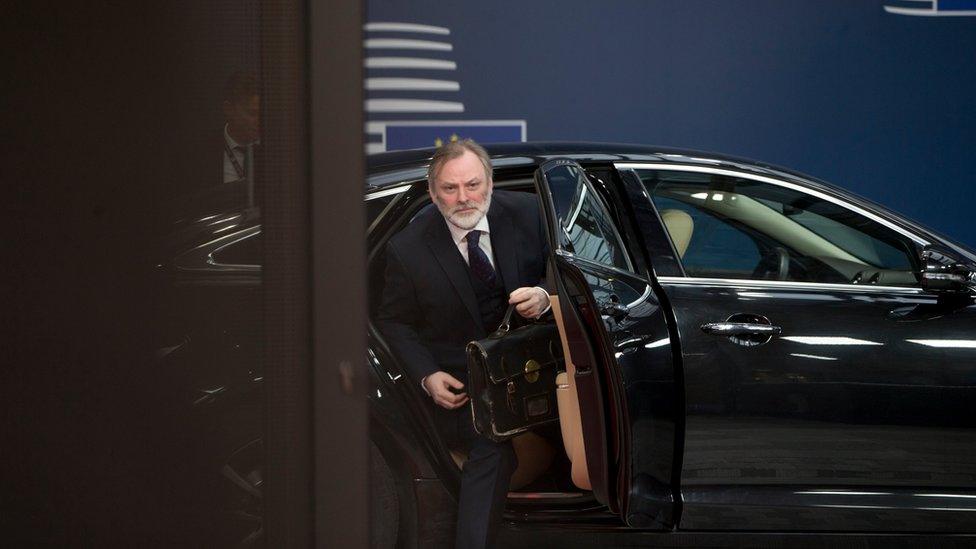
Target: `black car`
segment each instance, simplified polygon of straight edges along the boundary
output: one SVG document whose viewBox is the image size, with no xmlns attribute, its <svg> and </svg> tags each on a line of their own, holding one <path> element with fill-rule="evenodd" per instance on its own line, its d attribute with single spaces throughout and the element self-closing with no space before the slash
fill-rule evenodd
<svg viewBox="0 0 976 549">
<path fill-rule="evenodd" d="M 496 187 L 536 194 L 550 232 L 549 278 L 557 293 L 557 321 L 565 337 L 565 372 L 557 380 L 560 420 L 556 440 L 529 433 L 514 440 L 520 463 L 508 500 L 506 541 L 527 533 L 630 535 L 636 532 L 725 532 L 976 533 L 976 253 L 862 198 L 801 174 L 759 163 L 705 153 L 628 145 L 526 143 L 490 146 Z M 203 463 L 237 525 L 226 534 L 235 543 L 251 543 L 260 536 L 261 449 L 260 218 L 255 208 L 194 217 L 182 222 L 160 267 L 174 306 L 159 359 L 194 380 L 185 394 L 213 449 Z M 421 389 L 387 348 L 381 333 L 370 325 L 369 344 L 373 492 L 375 545 L 424 546 L 450 543 L 461 460 L 437 436 Z M 430 202 L 424 178 L 432 149 L 371 155 L 365 194 L 371 315 L 375 315 L 384 284 L 384 244 Z"/>
</svg>

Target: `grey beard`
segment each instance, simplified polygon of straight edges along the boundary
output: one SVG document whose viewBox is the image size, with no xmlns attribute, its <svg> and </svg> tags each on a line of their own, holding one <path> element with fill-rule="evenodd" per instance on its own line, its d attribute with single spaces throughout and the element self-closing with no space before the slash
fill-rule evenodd
<svg viewBox="0 0 976 549">
<path fill-rule="evenodd" d="M 491 194 L 489 193 L 486 197 L 483 212 L 479 207 L 478 211 L 479 215 L 475 217 L 464 218 L 464 224 L 459 223 L 455 218 L 454 214 L 449 215 L 445 213 L 438 201 L 437 206 L 449 223 L 463 230 L 470 230 L 474 228 L 489 211 L 491 203 Z M 467 220 L 471 218 L 471 222 Z"/>
</svg>

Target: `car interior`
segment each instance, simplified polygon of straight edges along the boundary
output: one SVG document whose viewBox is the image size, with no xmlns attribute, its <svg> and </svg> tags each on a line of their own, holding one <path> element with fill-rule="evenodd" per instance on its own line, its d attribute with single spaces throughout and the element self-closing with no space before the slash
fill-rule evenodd
<svg viewBox="0 0 976 549">
<path fill-rule="evenodd" d="M 556 389 L 559 423 L 539 432 L 528 431 L 511 438 L 518 460 L 518 467 L 510 482 L 509 503 L 517 506 L 546 507 L 569 505 L 589 507 L 599 505 L 591 494 L 584 449 L 579 404 L 574 379 L 574 370 L 563 325 L 558 296 L 551 295 L 552 319 L 559 329 L 566 367 L 557 374 Z M 375 314 L 384 283 L 385 255 L 381 252 L 386 240 L 411 221 L 426 208 L 433 207 L 427 193 L 404 193 L 404 198 L 412 202 L 400 219 L 398 227 L 391 227 L 382 243 L 378 244 L 369 259 L 371 316 Z M 532 179 L 523 178 L 511 181 L 495 181 L 495 188 L 535 193 Z M 459 471 L 467 457 L 464 453 L 444 447 Z M 425 398 L 417 387 L 415 392 L 418 399 Z"/>
<path fill-rule="evenodd" d="M 837 231 L 840 224 L 830 219 L 807 212 L 788 211 L 786 207 L 727 190 L 703 192 L 702 186 L 673 184 L 660 186 L 653 195 L 661 209 L 660 215 L 679 257 L 684 258 L 689 251 L 702 251 L 714 237 L 708 231 L 696 228 L 695 213 L 699 220 L 717 220 L 737 229 L 754 241 L 763 254 L 763 262 L 771 265 L 758 264 L 747 277 L 725 272 L 711 273 L 717 269 L 702 268 L 688 262 L 685 266 L 690 276 L 749 278 L 772 278 L 782 280 L 904 286 L 917 285 L 917 279 L 912 261 L 915 255 L 909 243 L 896 239 L 892 242 L 886 242 L 857 228 L 842 227 L 850 236 L 846 239 L 829 234 L 828 230 Z M 799 212 L 814 220 L 805 224 L 798 221 Z M 852 237 L 858 240 L 857 244 L 842 248 L 838 243 L 849 243 Z M 872 246 L 888 253 L 888 258 L 880 257 L 880 253 L 873 253 Z M 827 238 L 810 226 L 823 229 L 832 238 Z M 893 262 L 891 255 L 901 256 Z"/>
</svg>

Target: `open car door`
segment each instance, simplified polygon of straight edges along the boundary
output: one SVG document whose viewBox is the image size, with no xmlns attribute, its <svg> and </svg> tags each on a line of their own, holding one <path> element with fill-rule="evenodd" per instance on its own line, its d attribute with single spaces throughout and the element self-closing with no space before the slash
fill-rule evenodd
<svg viewBox="0 0 976 549">
<path fill-rule="evenodd" d="M 621 236 L 620 223 L 629 223 L 624 205 L 616 202 L 603 181 L 595 186 L 581 166 L 569 159 L 555 159 L 543 163 L 534 176 L 547 224 L 550 247 L 548 277 L 554 296 L 553 307 L 563 340 L 567 372 L 557 382 L 561 428 L 567 453 L 573 463 L 573 482 L 582 488 L 592 490 L 595 498 L 623 517 L 633 527 L 671 529 L 677 515 L 675 448 L 680 407 L 669 330 L 664 312 L 653 289 L 647 269 L 634 266 L 647 264 L 636 260 Z"/>
</svg>

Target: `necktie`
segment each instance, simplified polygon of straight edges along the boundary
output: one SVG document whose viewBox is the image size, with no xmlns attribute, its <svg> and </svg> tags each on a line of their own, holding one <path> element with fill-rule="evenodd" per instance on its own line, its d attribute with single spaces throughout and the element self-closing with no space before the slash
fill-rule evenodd
<svg viewBox="0 0 976 549">
<path fill-rule="evenodd" d="M 246 148 L 240 145 L 236 145 L 232 148 L 227 144 L 225 144 L 225 153 L 235 172 L 238 180 L 246 178 L 246 169 L 236 155 L 241 152 L 246 164 Z"/>
<path fill-rule="evenodd" d="M 474 230 L 467 233 L 468 254 L 469 266 L 475 276 L 480 280 L 490 287 L 494 286 L 496 279 L 496 273 L 484 251 L 479 247 L 479 242 L 481 231 Z"/>
<path fill-rule="evenodd" d="M 239 151 L 242 155 L 243 159 L 241 174 L 241 178 L 245 178 L 249 172 L 249 147 L 239 145 L 235 147 L 235 151 Z"/>
</svg>

